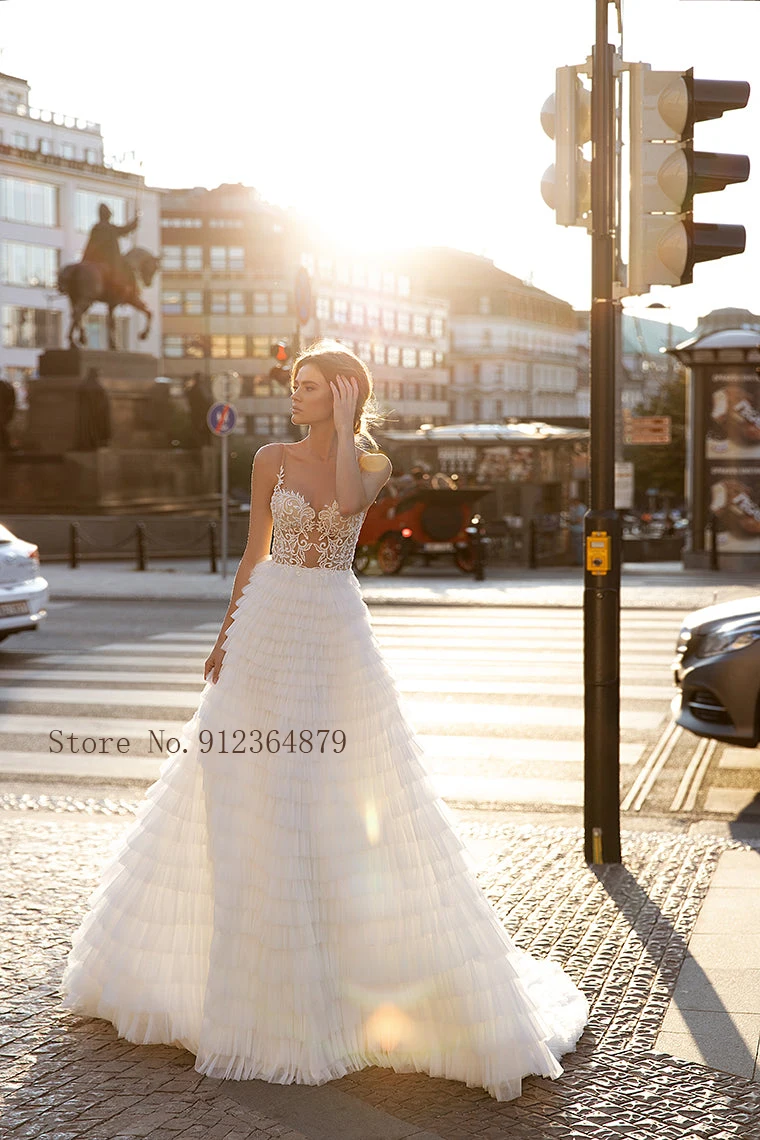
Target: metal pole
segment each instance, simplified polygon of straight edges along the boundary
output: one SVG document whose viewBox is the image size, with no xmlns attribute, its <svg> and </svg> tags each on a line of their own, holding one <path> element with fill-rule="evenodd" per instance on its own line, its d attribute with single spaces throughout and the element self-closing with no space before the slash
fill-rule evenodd
<svg viewBox="0 0 760 1140">
<path fill-rule="evenodd" d="M 620 634 L 620 574 L 621 540 L 619 519 L 614 507 L 614 474 L 616 413 L 615 400 L 616 376 L 614 280 L 615 236 L 614 199 L 615 146 L 614 49 L 608 42 L 608 0 L 596 0 L 596 41 L 593 53 L 592 101 L 592 289 L 590 367 L 591 373 L 590 442 L 590 509 L 585 516 L 584 631 L 584 805 L 585 859 L 594 864 L 620 862 L 619 764 Z"/>
<path fill-rule="evenodd" d="M 227 574 L 228 542 L 228 436 L 226 432 L 221 436 L 221 544 L 222 580 L 226 580 Z"/>
</svg>

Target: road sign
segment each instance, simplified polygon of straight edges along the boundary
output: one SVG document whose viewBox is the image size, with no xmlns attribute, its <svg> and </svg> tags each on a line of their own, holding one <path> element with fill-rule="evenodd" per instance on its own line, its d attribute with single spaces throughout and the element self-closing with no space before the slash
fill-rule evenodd
<svg viewBox="0 0 760 1140">
<path fill-rule="evenodd" d="M 234 428 L 237 420 L 237 414 L 233 404 L 221 402 L 212 406 L 207 413 L 207 423 L 211 431 L 216 435 L 221 436 L 225 436 L 231 432 Z"/>
<path fill-rule="evenodd" d="M 233 403 L 240 395 L 242 388 L 242 380 L 239 374 L 233 370 L 215 375 L 211 382 L 211 388 L 214 398 L 218 401 L 226 403 Z"/>
<path fill-rule="evenodd" d="M 671 444 L 671 417 L 667 416 L 633 417 L 626 414 L 623 425 L 624 445 L 634 445 Z"/>
</svg>

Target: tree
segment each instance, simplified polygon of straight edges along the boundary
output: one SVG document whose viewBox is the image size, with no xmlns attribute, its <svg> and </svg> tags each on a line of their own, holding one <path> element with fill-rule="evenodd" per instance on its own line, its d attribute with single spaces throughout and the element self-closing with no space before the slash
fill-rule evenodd
<svg viewBox="0 0 760 1140">
<path fill-rule="evenodd" d="M 686 378 L 682 372 L 665 381 L 656 394 L 635 408 L 633 416 L 669 416 L 671 420 L 671 445 L 629 445 L 624 450 L 624 458 L 634 463 L 636 503 L 646 504 L 646 491 L 654 487 L 662 495 L 669 495 L 674 502 L 681 503 L 685 497 L 686 430 L 685 426 Z"/>
</svg>

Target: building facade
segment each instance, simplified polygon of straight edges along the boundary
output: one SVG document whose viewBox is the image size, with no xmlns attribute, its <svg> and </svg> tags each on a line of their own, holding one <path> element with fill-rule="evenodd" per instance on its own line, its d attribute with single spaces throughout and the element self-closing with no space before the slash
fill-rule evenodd
<svg viewBox="0 0 760 1140">
<path fill-rule="evenodd" d="M 204 188 L 162 191 L 162 267 L 163 373 L 170 378 L 188 378 L 198 373 L 208 378 L 229 369 L 239 373 L 244 383 L 236 406 L 241 416 L 237 431 L 258 441 L 291 435 L 289 390 L 268 375 L 275 363 L 271 345 L 280 339 L 302 347 L 321 337 L 336 338 L 370 367 L 380 408 L 393 426 L 419 426 L 420 422 L 445 423 L 449 413 L 447 357 L 448 311 L 445 301 L 416 292 L 413 281 L 390 264 L 335 250 L 291 213 L 263 201 L 255 189 L 239 185 L 224 185 L 210 191 Z M 305 326 L 299 325 L 295 309 L 295 279 L 300 267 L 309 272 L 313 294 L 312 317 Z"/>
<path fill-rule="evenodd" d="M 68 342 L 68 301 L 56 291 L 60 267 L 80 259 L 92 224 L 97 220 L 100 202 L 110 206 L 115 224 L 125 223 L 138 208 L 142 214 L 140 226 L 131 240 L 157 254 L 159 245 L 158 194 L 145 188 L 142 176 L 105 166 L 100 124 L 35 108 L 29 103 L 29 85 L 22 79 L 0 74 L 0 285 L 2 289 L 0 355 L 0 373 L 15 385 L 20 408 L 25 406 L 26 383 L 36 375 L 39 355 L 48 347 L 64 347 Z M 156 324 L 148 340 L 137 340 L 145 318 L 131 310 L 118 309 L 117 322 L 121 348 L 159 353 L 161 332 Z M 106 348 L 105 305 L 95 304 L 85 324 L 91 348 Z M 143 293 L 144 301 L 155 313 L 158 303 L 158 280 Z"/>
<path fill-rule="evenodd" d="M 501 270 L 485 257 L 445 247 L 412 250 L 399 261 L 419 282 L 421 288 L 447 300 L 450 312 L 450 419 L 455 422 L 499 423 L 509 419 L 539 420 L 581 416 L 582 390 L 587 383 L 580 372 L 577 318 L 571 305 L 523 282 Z"/>
</svg>

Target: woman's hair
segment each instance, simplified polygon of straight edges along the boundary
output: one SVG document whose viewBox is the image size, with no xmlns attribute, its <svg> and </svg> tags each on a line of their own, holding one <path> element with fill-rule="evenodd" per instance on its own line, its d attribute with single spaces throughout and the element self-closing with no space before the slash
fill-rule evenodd
<svg viewBox="0 0 760 1140">
<path fill-rule="evenodd" d="M 369 431 L 369 426 L 380 422 L 384 419 L 374 394 L 372 375 L 363 361 L 339 342 L 331 339 L 323 338 L 311 344 L 297 356 L 292 366 L 290 380 L 291 387 L 301 367 L 308 363 L 315 366 L 329 383 L 335 380 L 336 376 L 354 377 L 358 384 L 358 394 L 353 426 L 354 436 L 358 437 L 365 450 L 379 451 L 380 447 Z"/>
</svg>

